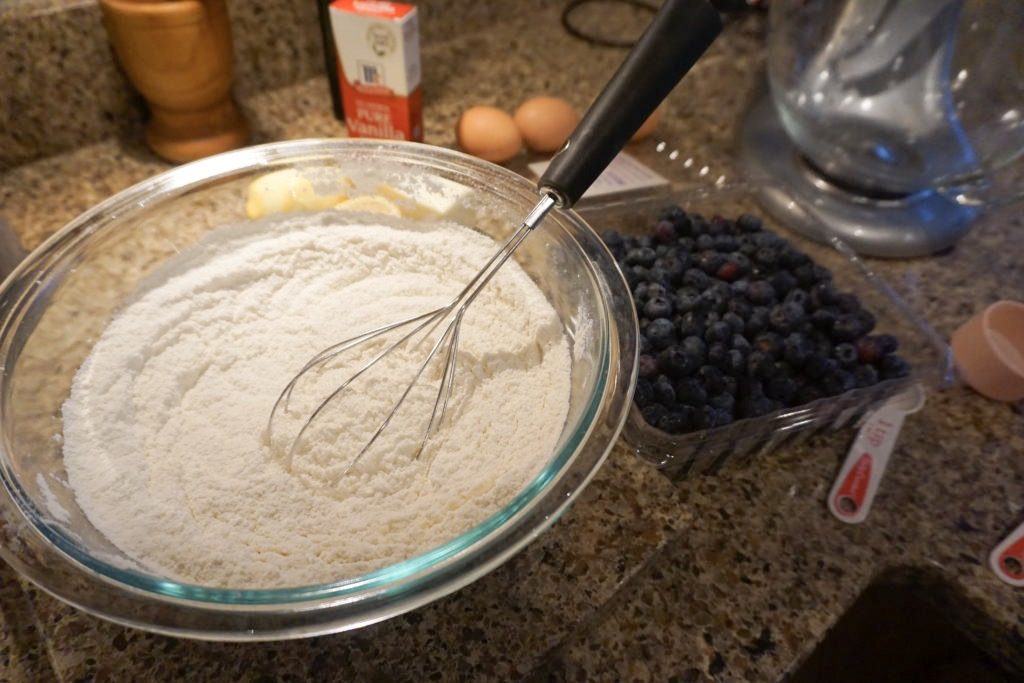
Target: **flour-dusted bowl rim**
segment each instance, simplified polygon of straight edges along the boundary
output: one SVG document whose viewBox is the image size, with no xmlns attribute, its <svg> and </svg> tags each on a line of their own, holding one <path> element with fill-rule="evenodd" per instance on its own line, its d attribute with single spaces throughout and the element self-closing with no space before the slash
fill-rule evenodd
<svg viewBox="0 0 1024 683">
<path fill-rule="evenodd" d="M 527 270 L 552 300 L 573 343 L 574 400 L 559 446 L 543 470 L 505 507 L 456 538 L 423 554 L 363 575 L 323 584 L 267 590 L 225 589 L 182 583 L 152 574 L 125 561 L 96 530 L 75 524 L 80 512 L 70 490 L 62 491 L 59 405 L 63 391 L 88 346 L 140 279 L 180 246 L 170 243 L 166 253 L 151 254 L 162 235 L 155 225 L 181 216 L 182 225 L 195 223 L 197 215 L 217 226 L 218 193 L 234 193 L 258 175 L 281 168 L 322 166 L 365 167 L 422 182 L 461 186 L 470 204 L 500 220 L 520 220 L 537 198 L 535 185 L 506 169 L 451 150 L 413 143 L 353 140 L 301 140 L 250 147 L 180 166 L 128 188 L 79 216 L 30 254 L 0 287 L 0 482 L 0 555 L 23 575 L 58 598 L 100 617 L 157 632 L 217 640 L 261 640 L 314 635 L 359 627 L 400 614 L 458 589 L 502 564 L 557 519 L 600 466 L 619 433 L 630 406 L 637 352 L 636 318 L 627 286 L 599 237 L 573 212 L 554 212 L 525 244 L 536 241 Z M 127 281 L 100 290 L 87 288 L 101 256 L 123 260 Z"/>
</svg>

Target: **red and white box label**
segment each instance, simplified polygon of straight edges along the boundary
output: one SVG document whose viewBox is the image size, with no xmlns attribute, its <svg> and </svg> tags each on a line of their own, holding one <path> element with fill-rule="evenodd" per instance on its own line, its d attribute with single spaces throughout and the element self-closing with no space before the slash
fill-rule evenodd
<svg viewBox="0 0 1024 683">
<path fill-rule="evenodd" d="M 423 137 L 421 75 L 418 18 L 415 6 L 404 3 L 369 0 L 336 0 L 330 4 L 331 27 L 339 61 L 338 69 L 345 121 L 350 136 L 421 141 Z"/>
</svg>

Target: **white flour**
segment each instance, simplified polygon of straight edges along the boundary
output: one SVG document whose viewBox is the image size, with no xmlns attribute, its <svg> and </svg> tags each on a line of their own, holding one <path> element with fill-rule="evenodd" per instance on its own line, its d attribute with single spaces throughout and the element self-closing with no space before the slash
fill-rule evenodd
<svg viewBox="0 0 1024 683">
<path fill-rule="evenodd" d="M 451 539 L 492 515 L 540 471 L 556 443 L 569 408 L 570 350 L 555 312 L 538 288 L 513 261 L 508 263 L 466 314 L 450 419 L 418 459 L 414 459 L 433 397 L 431 387 L 415 392 L 382 441 L 342 479 L 340 475 L 408 379 L 413 358 L 423 359 L 424 348 L 402 354 L 328 410 L 288 463 L 287 445 L 314 400 L 297 394 L 293 413 L 275 431 L 273 448 L 266 443 L 265 424 L 274 400 L 287 381 L 317 350 L 360 332 L 446 303 L 493 253 L 496 243 L 476 232 L 452 224 L 415 227 L 389 218 L 329 213 L 225 228 L 157 273 L 111 323 L 76 376 L 64 410 L 64 457 L 70 484 L 89 520 L 128 556 L 168 578 L 214 586 L 262 588 L 313 584 L 346 578 L 408 558 Z M 337 382 L 339 374 L 325 373 L 309 385 L 322 391 Z"/>
</svg>

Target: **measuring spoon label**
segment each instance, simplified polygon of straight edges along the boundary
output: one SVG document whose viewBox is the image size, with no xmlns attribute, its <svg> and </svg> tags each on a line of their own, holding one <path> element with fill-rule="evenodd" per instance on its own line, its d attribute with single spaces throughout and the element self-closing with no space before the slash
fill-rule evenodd
<svg viewBox="0 0 1024 683">
<path fill-rule="evenodd" d="M 849 523 L 860 523 L 866 518 L 887 465 L 906 414 L 905 409 L 895 400 L 891 400 L 870 415 L 860 429 L 828 497 L 828 507 L 836 518 Z"/>
<path fill-rule="evenodd" d="M 1024 525 L 1021 525 L 995 548 L 990 555 L 990 566 L 999 578 L 1010 585 L 1018 587 L 1024 586 Z"/>
</svg>

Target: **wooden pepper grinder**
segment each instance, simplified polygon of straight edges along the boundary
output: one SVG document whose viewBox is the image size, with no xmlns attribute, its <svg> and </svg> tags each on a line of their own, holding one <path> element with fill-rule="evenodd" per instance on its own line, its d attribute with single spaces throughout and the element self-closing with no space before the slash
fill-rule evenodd
<svg viewBox="0 0 1024 683">
<path fill-rule="evenodd" d="M 232 42 L 224 0 L 100 0 L 104 23 L 114 49 L 130 80 L 146 99 L 152 113 L 144 137 L 154 153 L 174 162 L 184 162 L 245 145 L 249 137 L 248 126 L 231 97 L 232 73 Z"/>
</svg>

